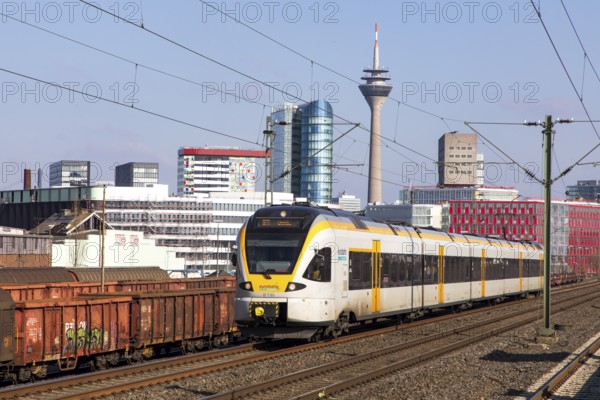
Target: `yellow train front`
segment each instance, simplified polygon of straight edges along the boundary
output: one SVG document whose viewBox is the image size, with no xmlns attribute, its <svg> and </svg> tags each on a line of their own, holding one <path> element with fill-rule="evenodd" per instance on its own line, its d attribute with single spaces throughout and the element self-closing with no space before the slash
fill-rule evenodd
<svg viewBox="0 0 600 400">
<path fill-rule="evenodd" d="M 479 301 L 494 301 L 540 292 L 542 287 L 541 245 L 468 235 L 450 234 L 436 230 L 386 224 L 347 212 L 305 205 L 273 206 L 258 210 L 239 231 L 236 259 L 238 273 L 235 312 L 235 319 L 244 335 L 265 338 L 293 338 L 316 339 L 340 335 L 351 323 L 399 315 L 416 317 L 436 308 L 451 307 L 466 308 Z"/>
</svg>

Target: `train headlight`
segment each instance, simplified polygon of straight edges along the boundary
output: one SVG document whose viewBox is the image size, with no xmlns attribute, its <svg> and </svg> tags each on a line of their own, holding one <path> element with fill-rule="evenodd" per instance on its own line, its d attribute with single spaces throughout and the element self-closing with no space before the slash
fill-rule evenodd
<svg viewBox="0 0 600 400">
<path fill-rule="evenodd" d="M 239 287 L 244 290 L 251 291 L 253 291 L 252 283 L 250 282 L 243 282 L 239 284 Z"/>
<path fill-rule="evenodd" d="M 296 291 L 300 290 L 306 287 L 306 285 L 301 283 L 299 283 L 289 282 L 287 286 L 285 291 L 287 292 Z"/>
</svg>

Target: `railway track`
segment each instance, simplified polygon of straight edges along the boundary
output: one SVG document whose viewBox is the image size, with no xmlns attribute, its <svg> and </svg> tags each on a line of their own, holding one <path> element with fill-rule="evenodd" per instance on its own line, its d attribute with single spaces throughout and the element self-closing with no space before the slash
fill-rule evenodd
<svg viewBox="0 0 600 400">
<path fill-rule="evenodd" d="M 0 390 L 0 399 L 17 398 L 37 400 L 56 399 L 87 399 L 151 386 L 193 376 L 206 374 L 217 371 L 306 351 L 358 340 L 368 337 L 399 330 L 435 324 L 444 320 L 497 310 L 517 304 L 513 301 L 496 305 L 492 308 L 487 307 L 470 310 L 457 314 L 447 314 L 436 318 L 417 321 L 410 324 L 401 325 L 387 322 L 383 328 L 365 330 L 360 327 L 353 334 L 330 341 L 297 345 L 299 342 L 277 341 L 271 343 L 247 344 L 226 349 L 194 354 L 170 359 L 160 360 L 114 369 L 75 376 L 71 376 L 30 384 L 11 387 Z M 589 287 L 593 290 L 599 284 L 593 284 L 560 290 L 557 294 L 585 289 Z M 476 328 L 473 323 L 462 332 L 473 332 Z M 523 300 L 526 302 L 536 300 L 532 298 Z M 519 311 L 513 314 L 523 315 L 523 311 Z M 507 316 L 501 316 L 496 319 L 505 319 Z M 442 334 L 440 339 L 448 335 Z M 540 308 L 534 307 L 534 311 Z"/>
<path fill-rule="evenodd" d="M 365 354 L 357 355 L 338 361 L 290 374 L 282 377 L 240 388 L 205 398 L 212 400 L 241 399 L 278 399 L 283 398 L 306 399 L 324 398 L 389 374 L 401 369 L 421 364 L 440 356 L 472 345 L 482 340 L 510 331 L 539 320 L 539 308 L 534 308 L 527 311 L 520 311 L 479 322 L 456 329 L 438 333 L 407 342 L 390 346 Z M 555 303 L 554 308 L 559 307 L 555 314 L 600 298 L 600 294 L 595 293 L 573 300 L 565 300 Z"/>
<path fill-rule="evenodd" d="M 600 334 L 598 337 L 565 366 L 556 373 L 547 381 L 538 388 L 529 399 L 531 400 L 554 399 L 552 398 L 561 399 L 569 398 L 576 399 L 597 399 L 600 395 L 600 377 L 596 372 L 600 367 Z"/>
</svg>

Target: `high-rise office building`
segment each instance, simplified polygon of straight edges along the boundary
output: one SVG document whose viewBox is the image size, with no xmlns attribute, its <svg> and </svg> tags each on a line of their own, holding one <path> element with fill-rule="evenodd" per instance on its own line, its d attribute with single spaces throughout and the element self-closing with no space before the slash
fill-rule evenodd
<svg viewBox="0 0 600 400">
<path fill-rule="evenodd" d="M 55 187 L 87 186 L 90 186 L 90 161 L 61 160 L 51 164 L 49 168 L 49 187 Z"/>
<path fill-rule="evenodd" d="M 183 147 L 178 150 L 177 195 L 192 195 L 200 193 L 221 192 L 254 192 L 258 171 L 256 158 L 264 158 L 266 153 L 262 150 L 243 150 L 235 148 L 217 148 L 207 147 L 203 148 L 189 147 Z"/>
<path fill-rule="evenodd" d="M 143 187 L 154 184 L 158 184 L 159 174 L 159 167 L 158 163 L 150 162 L 129 162 L 129 163 L 118 165 L 115 170 L 115 186 L 124 187 Z"/>
<path fill-rule="evenodd" d="M 300 181 L 301 171 L 300 162 L 301 126 L 300 111 L 297 105 L 286 103 L 281 106 L 275 108 L 271 115 L 272 129 L 275 135 L 274 137 L 272 158 L 273 166 L 273 190 L 278 192 L 292 193 L 300 197 Z M 280 125 L 283 121 L 286 124 Z"/>
<path fill-rule="evenodd" d="M 329 102 L 322 100 L 317 100 L 312 102 L 296 106 L 292 104 L 285 104 L 277 109 L 270 115 L 275 135 L 273 145 L 274 149 L 273 154 L 273 186 L 275 191 L 292 193 L 297 197 L 306 198 L 309 202 L 324 203 L 332 203 L 332 171 L 333 153 L 331 143 L 333 139 L 333 111 Z"/>
<path fill-rule="evenodd" d="M 471 186 L 483 184 L 483 156 L 477 154 L 477 135 L 468 133 L 446 133 L 439 138 L 438 145 L 438 182 L 440 186 Z"/>
<path fill-rule="evenodd" d="M 333 151 L 332 147 L 333 133 L 333 111 L 329 102 L 322 100 L 317 100 L 300 106 L 301 123 L 300 158 L 301 165 L 300 188 L 300 197 L 306 197 L 309 202 L 324 203 L 332 203 L 332 185 Z"/>
</svg>

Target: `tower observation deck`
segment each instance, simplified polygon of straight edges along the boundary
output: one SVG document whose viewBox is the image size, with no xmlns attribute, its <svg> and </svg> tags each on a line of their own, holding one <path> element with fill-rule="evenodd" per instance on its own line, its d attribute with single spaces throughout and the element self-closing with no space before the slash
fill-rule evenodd
<svg viewBox="0 0 600 400">
<path fill-rule="evenodd" d="M 375 28 L 375 38 L 373 62 L 373 67 L 362 70 L 366 74 L 361 78 L 367 82 L 358 86 L 370 108 L 371 112 L 370 148 L 369 167 L 368 194 L 368 203 L 378 203 L 382 201 L 381 182 L 381 164 L 380 111 L 393 86 L 386 82 L 390 79 L 388 75 L 389 69 L 379 66 L 378 27 L 376 23 Z"/>
</svg>

